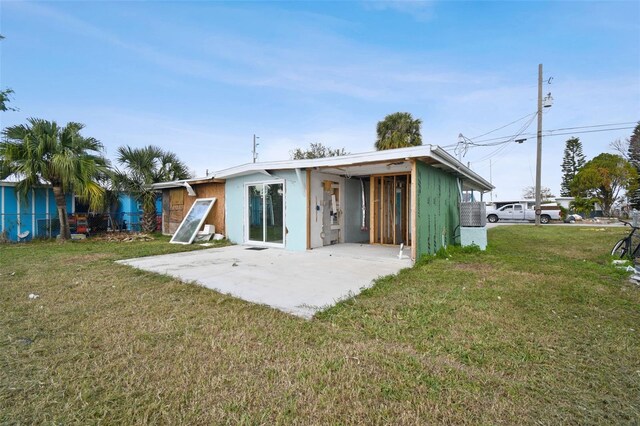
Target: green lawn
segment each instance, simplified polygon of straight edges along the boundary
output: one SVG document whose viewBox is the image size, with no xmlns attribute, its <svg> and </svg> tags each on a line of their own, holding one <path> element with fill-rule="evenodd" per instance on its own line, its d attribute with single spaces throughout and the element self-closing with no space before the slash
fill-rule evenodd
<svg viewBox="0 0 640 426">
<path fill-rule="evenodd" d="M 509 424 L 640 424 L 640 289 L 628 283 L 626 275 L 610 266 L 607 251 L 625 230 L 609 228 L 506 226 L 490 230 L 490 251 L 481 254 L 453 252 L 449 259 L 436 259 L 379 281 L 375 287 L 307 321 L 168 278 L 114 264 L 112 260 L 197 248 L 169 245 L 165 238 L 150 242 L 110 242 L 40 243 L 0 246 L 0 424 L 89 424 L 98 423 L 207 424 L 230 423 L 257 424 L 419 424 L 436 423 Z M 29 301 L 28 294 L 37 293 L 41 298 Z"/>
</svg>

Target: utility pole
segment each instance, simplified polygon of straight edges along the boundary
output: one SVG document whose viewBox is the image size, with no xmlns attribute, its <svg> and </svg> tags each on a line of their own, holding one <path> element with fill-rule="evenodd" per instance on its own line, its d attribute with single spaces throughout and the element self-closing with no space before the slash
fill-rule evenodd
<svg viewBox="0 0 640 426">
<path fill-rule="evenodd" d="M 543 65 L 539 63 L 538 72 L 538 91 L 537 114 L 537 148 L 536 171 L 535 205 L 535 225 L 540 227 L 541 203 L 541 170 L 542 148 L 542 95 L 543 73 Z"/>
<path fill-rule="evenodd" d="M 257 145 L 260 145 L 256 143 L 256 139 L 260 139 L 254 133 L 253 135 L 253 147 L 252 154 L 253 163 L 255 163 L 257 159 Z"/>
</svg>

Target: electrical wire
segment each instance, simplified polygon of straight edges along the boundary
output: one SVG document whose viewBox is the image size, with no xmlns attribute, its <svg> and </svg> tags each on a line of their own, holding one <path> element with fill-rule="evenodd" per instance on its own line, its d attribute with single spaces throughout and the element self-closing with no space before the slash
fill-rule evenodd
<svg viewBox="0 0 640 426">
<path fill-rule="evenodd" d="M 634 122 L 623 122 L 621 123 L 599 124 L 598 125 L 584 126 L 573 127 L 561 128 L 550 130 L 548 131 L 553 131 L 568 130 L 585 128 L 604 127 L 614 126 L 629 125 L 634 125 L 638 123 Z"/>
<path fill-rule="evenodd" d="M 501 142 L 499 148 L 498 148 L 492 152 L 478 160 L 474 161 L 477 162 L 475 163 L 485 161 L 494 157 L 500 154 L 508 145 L 508 143 L 513 142 L 527 130 L 533 122 L 537 115 L 537 112 L 520 128 L 516 134 L 511 136 L 508 140 Z M 498 145 L 497 143 L 492 145 L 483 145 L 486 146 L 493 146 Z"/>
<path fill-rule="evenodd" d="M 599 129 L 579 131 L 575 132 L 557 133 L 552 133 L 556 131 L 555 130 L 545 131 L 543 131 L 543 137 L 548 137 L 566 135 L 580 134 L 587 133 L 602 132 L 606 131 L 625 130 L 634 129 L 633 125 L 632 127 L 624 127 L 605 129 Z M 553 132 L 551 133 L 545 134 L 545 132 Z"/>
<path fill-rule="evenodd" d="M 537 112 L 533 112 L 524 116 L 505 125 L 480 135 L 470 138 L 471 140 L 476 139 L 485 136 L 494 132 L 498 130 L 500 130 L 518 122 L 524 119 L 529 117 L 529 116 L 537 114 Z"/>
<path fill-rule="evenodd" d="M 570 128 L 562 128 L 546 130 L 543 131 L 543 136 L 552 136 L 572 134 L 577 134 L 597 132 L 608 131 L 633 129 L 635 126 L 613 128 L 605 129 L 585 130 L 563 133 L 553 133 L 557 131 L 571 129 L 589 129 L 595 127 L 602 127 L 608 125 L 593 125 L 591 126 L 582 126 Z M 518 135 L 511 135 L 475 141 L 473 146 L 490 146 L 502 143 L 509 142 L 509 140 L 515 136 L 536 136 L 536 133 L 523 133 Z M 491 142 L 493 141 L 503 141 L 492 144 L 482 144 L 485 142 Z M 455 144 L 447 145 L 448 146 L 455 146 Z"/>
<path fill-rule="evenodd" d="M 470 139 L 461 134 L 459 135 L 463 140 L 453 144 L 442 146 L 442 149 L 453 148 L 456 155 L 460 153 L 465 157 L 470 147 L 490 147 L 497 146 L 499 147 L 474 162 L 475 163 L 482 162 L 495 157 L 512 151 L 516 145 L 514 144 L 512 149 L 505 151 L 506 146 L 515 141 L 517 137 L 525 136 L 530 137 L 536 136 L 538 133 L 524 133 L 531 124 L 538 113 L 533 113 L 525 116 L 505 125 L 479 136 Z M 590 133 L 621 130 L 629 130 L 635 128 L 635 126 L 616 127 L 610 128 L 613 126 L 636 125 L 636 122 L 622 122 L 620 123 L 598 124 L 594 125 L 580 126 L 561 128 L 546 130 L 542 132 L 542 137 L 549 137 Z M 522 120 L 530 115 L 534 115 L 516 133 L 512 135 L 481 140 L 473 140 L 489 134 Z M 564 130 L 574 130 L 570 132 L 558 132 Z M 602 130 L 598 127 L 608 127 Z"/>
</svg>

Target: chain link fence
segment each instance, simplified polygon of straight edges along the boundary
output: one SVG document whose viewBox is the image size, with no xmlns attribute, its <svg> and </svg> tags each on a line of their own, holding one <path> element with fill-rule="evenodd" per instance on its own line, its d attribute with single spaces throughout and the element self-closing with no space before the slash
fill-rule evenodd
<svg viewBox="0 0 640 426">
<path fill-rule="evenodd" d="M 25 241 L 35 239 L 55 238 L 60 232 L 60 226 L 57 214 L 37 213 L 1 213 L 0 218 L 0 240 L 17 241 Z M 107 232 L 141 232 L 142 213 L 126 213 L 108 214 L 86 213 L 76 213 L 68 215 L 69 225 L 72 233 L 78 233 L 90 235 Z M 161 231 L 161 215 L 157 215 L 156 231 Z"/>
</svg>

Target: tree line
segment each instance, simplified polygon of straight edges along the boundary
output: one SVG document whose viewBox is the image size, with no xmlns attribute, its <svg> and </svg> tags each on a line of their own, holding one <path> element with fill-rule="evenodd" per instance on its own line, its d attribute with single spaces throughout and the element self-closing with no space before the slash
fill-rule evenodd
<svg viewBox="0 0 640 426">
<path fill-rule="evenodd" d="M 192 177 L 187 167 L 175 154 L 152 145 L 140 148 L 125 146 L 118 148 L 115 167 L 104 155 L 104 145 L 95 138 L 82 135 L 83 124 L 72 122 L 60 127 L 55 121 L 31 118 L 26 123 L 9 127 L 2 131 L 3 139 L 0 143 L 0 179 L 14 178 L 18 180 L 16 190 L 26 196 L 33 186 L 41 184 L 52 185 L 60 226 L 60 240 L 65 241 L 71 238 L 67 219 L 66 194 L 73 193 L 94 211 L 105 211 L 117 196 L 118 190 L 132 195 L 141 203 L 143 208 L 142 229 L 146 232 L 153 232 L 156 226 L 155 193 L 149 186 L 154 183 Z"/>
<path fill-rule="evenodd" d="M 640 209 L 640 122 L 638 122 L 631 135 L 624 140 L 614 141 L 610 146 L 616 153 L 602 153 L 587 161 L 582 149 L 582 144 L 579 138 L 573 137 L 566 141 L 562 164 L 561 196 L 575 197 L 570 206 L 579 213 L 587 214 L 593 210 L 595 203 L 599 203 L 605 214 L 610 215 L 616 203 L 627 201 L 629 208 Z"/>
</svg>

